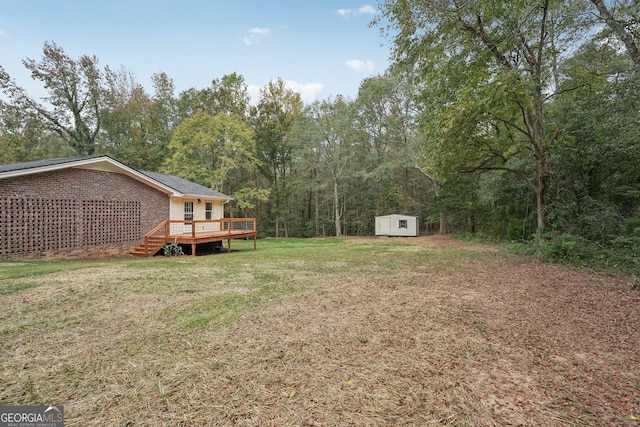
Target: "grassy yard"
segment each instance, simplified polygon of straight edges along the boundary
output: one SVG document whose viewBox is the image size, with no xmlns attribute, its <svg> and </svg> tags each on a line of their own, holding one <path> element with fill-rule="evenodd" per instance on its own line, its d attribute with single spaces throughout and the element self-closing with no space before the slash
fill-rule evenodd
<svg viewBox="0 0 640 427">
<path fill-rule="evenodd" d="M 233 241 L 233 252 L 206 256 L 98 261 L 0 261 L 0 339 L 0 405 L 64 405 L 66 426 L 339 426 L 454 425 L 458 426 L 525 425 L 637 425 L 640 414 L 640 292 L 629 290 L 627 279 L 543 264 L 508 254 L 496 247 L 461 242 L 438 236 L 412 239 L 270 239 L 258 241 L 258 251 L 253 251 L 253 241 Z"/>
</svg>

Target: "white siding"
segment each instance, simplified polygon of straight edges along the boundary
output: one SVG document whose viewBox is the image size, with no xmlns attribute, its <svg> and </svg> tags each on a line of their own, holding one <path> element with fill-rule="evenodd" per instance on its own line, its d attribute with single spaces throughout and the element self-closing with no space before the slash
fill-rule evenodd
<svg viewBox="0 0 640 427">
<path fill-rule="evenodd" d="M 215 200 L 217 201 L 214 201 L 213 212 L 213 219 L 219 219 L 224 217 L 224 205 L 223 201 L 219 200 Z"/>
<path fill-rule="evenodd" d="M 418 236 L 419 232 L 418 218 L 414 216 L 402 215 L 395 214 L 393 215 L 379 216 L 375 218 L 375 234 L 379 236 Z"/>
<path fill-rule="evenodd" d="M 184 214 L 183 199 L 179 198 L 171 198 L 170 213 L 170 220 L 184 220 Z M 170 229 L 170 234 L 181 234 L 183 229 L 182 224 L 171 224 Z"/>
<path fill-rule="evenodd" d="M 184 220 L 184 201 L 194 201 L 194 220 L 205 220 L 206 216 L 206 203 L 208 202 L 213 203 L 212 220 L 220 219 L 224 217 L 224 204 L 222 200 L 200 198 L 200 203 L 198 203 L 198 199 L 184 198 L 172 198 L 170 206 L 170 220 Z M 196 232 L 203 231 L 215 231 L 219 229 L 219 224 L 197 224 Z M 181 234 L 183 229 L 183 224 L 171 224 L 170 233 L 173 234 Z M 212 229 L 215 225 L 215 230 Z"/>
</svg>

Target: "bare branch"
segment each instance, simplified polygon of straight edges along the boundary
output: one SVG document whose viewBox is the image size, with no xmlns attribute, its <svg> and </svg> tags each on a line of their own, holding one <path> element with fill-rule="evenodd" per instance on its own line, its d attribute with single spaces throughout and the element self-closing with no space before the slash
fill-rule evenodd
<svg viewBox="0 0 640 427">
<path fill-rule="evenodd" d="M 637 70 L 640 72 L 640 51 L 635 42 L 633 33 L 630 32 L 616 19 L 608 8 L 603 0 L 590 0 L 595 6 L 600 14 L 601 18 L 614 33 L 624 44 L 630 57 L 634 63 Z"/>
</svg>

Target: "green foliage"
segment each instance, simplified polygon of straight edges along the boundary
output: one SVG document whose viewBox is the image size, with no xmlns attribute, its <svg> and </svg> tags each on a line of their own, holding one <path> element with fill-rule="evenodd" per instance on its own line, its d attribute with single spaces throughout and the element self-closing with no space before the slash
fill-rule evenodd
<svg viewBox="0 0 640 427">
<path fill-rule="evenodd" d="M 98 69 L 96 57 L 70 58 L 54 44 L 47 43 L 42 61 L 25 61 L 38 80 L 50 82 L 52 92 L 70 82 L 93 110 L 80 111 L 77 128 L 67 127 L 79 106 L 54 94 L 61 108 L 51 111 L 33 100 L 0 67 L 0 84 L 9 103 L 0 100 L 0 163 L 73 156 L 94 148 L 140 169 L 163 169 L 235 197 L 225 208 L 227 216 L 256 216 L 261 236 L 311 236 L 337 234 L 372 234 L 376 214 L 405 213 L 420 216 L 423 232 L 438 232 L 439 219 L 446 216 L 446 229 L 453 233 L 476 232 L 478 236 L 505 241 L 535 242 L 539 195 L 548 235 L 535 250 L 542 258 L 566 262 L 631 267 L 637 250 L 636 228 L 640 227 L 640 107 L 639 74 L 610 31 L 594 32 L 594 21 L 584 20 L 585 11 L 596 11 L 585 1 L 548 2 L 548 15 L 538 2 L 517 1 L 505 3 L 474 0 L 456 5 L 443 0 L 408 1 L 384 0 L 380 19 L 389 18 L 395 61 L 385 74 L 364 79 L 355 101 L 338 96 L 304 107 L 298 94 L 279 79 L 262 88 L 257 105 L 250 105 L 243 77 L 234 73 L 215 80 L 206 89 L 191 88 L 175 96 L 172 80 L 162 73 L 154 76 L 155 94 L 148 94 L 127 70 Z M 638 2 L 624 0 L 612 12 L 627 22 L 638 22 Z M 69 142 L 74 136 L 81 139 L 100 125 L 92 146 Z M 59 116 L 64 129 L 50 122 Z"/>
<path fill-rule="evenodd" d="M 563 262 L 575 265 L 583 265 L 594 257 L 594 248 L 587 239 L 567 234 L 547 234 L 541 239 L 537 239 L 535 245 L 535 254 L 545 261 L 559 262 Z"/>
<path fill-rule="evenodd" d="M 542 238 L 532 241 L 526 251 L 529 251 L 542 260 L 550 262 L 555 262 L 613 272 L 630 273 L 640 273 L 640 228 L 631 236 L 616 238 L 606 245 L 586 239 L 582 237 L 568 234 L 545 233 Z"/>
<path fill-rule="evenodd" d="M 331 198 L 331 202 L 327 207 L 332 210 L 328 215 L 333 221 L 333 228 L 332 233 L 339 237 L 342 233 L 346 198 L 349 185 L 354 183 L 359 172 L 356 168 L 362 133 L 362 129 L 354 125 L 355 117 L 354 103 L 340 96 L 333 100 L 314 103 L 305 110 L 305 115 L 294 123 L 293 130 L 300 143 L 297 153 L 304 168 L 313 172 L 313 190 L 317 191 L 321 188 L 327 190 L 326 198 Z"/>
<path fill-rule="evenodd" d="M 167 147 L 173 131 L 174 102 L 173 97 L 173 83 L 165 74 L 158 74 L 153 77 L 156 87 L 156 96 L 152 96 L 146 93 L 144 89 L 125 68 L 117 71 L 108 70 L 106 77 L 109 87 L 105 95 L 108 108 L 104 115 L 101 132 L 98 138 L 102 149 L 108 154 L 118 159 L 123 159 L 127 165 L 140 170 L 159 170 L 167 153 Z"/>
<path fill-rule="evenodd" d="M 246 188 L 242 188 L 234 192 L 234 199 L 236 207 L 242 212 L 251 209 L 255 208 L 256 204 L 262 202 L 266 202 L 269 198 L 271 191 L 268 189 Z"/>
<path fill-rule="evenodd" d="M 538 228 L 543 229 L 546 224 L 545 216 L 547 187 L 553 172 L 549 166 L 549 147 L 556 143 L 557 134 L 544 124 L 550 99 L 556 95 L 553 66 L 567 49 L 571 49 L 575 32 L 583 30 L 577 15 L 581 2 L 548 2 L 542 7 L 537 3 L 518 1 L 506 3 L 478 1 L 470 1 L 459 4 L 440 0 L 404 1 L 382 1 L 382 16 L 388 19 L 393 30 L 394 54 L 397 62 L 412 70 L 417 69 L 422 86 L 421 101 L 425 104 L 424 113 L 420 118 L 423 133 L 427 136 L 424 150 L 433 170 L 445 175 L 448 171 L 483 172 L 500 170 L 512 174 L 512 179 L 522 180 L 535 195 Z M 563 16 L 563 20 L 555 20 L 555 16 Z"/>
<path fill-rule="evenodd" d="M 180 256 L 184 255 L 184 253 L 182 248 L 176 241 L 168 243 L 165 243 L 162 248 L 164 256 Z"/>
<path fill-rule="evenodd" d="M 243 120 L 240 116 L 221 113 L 214 116 L 202 111 L 197 113 L 192 117 L 184 120 L 177 128 L 169 144 L 169 148 L 172 153 L 165 163 L 165 170 L 219 191 L 225 191 L 225 185 L 228 184 L 232 173 L 242 169 L 255 167 L 255 147 L 254 132 Z"/>
<path fill-rule="evenodd" d="M 201 89 L 191 88 L 180 93 L 176 101 L 177 113 L 180 121 L 193 116 L 199 112 L 205 112 L 213 116 L 221 113 L 229 115 L 236 115 L 243 118 L 247 115 L 249 100 L 248 89 L 243 76 L 236 73 L 232 73 L 221 78 L 213 79 L 210 87 Z"/>
<path fill-rule="evenodd" d="M 562 83 L 566 93 L 554 102 L 549 110 L 549 119 L 558 126 L 561 120 L 562 144 L 552 147 L 553 163 L 557 172 L 552 183 L 552 198 L 549 216 L 549 227 L 555 234 L 576 236 L 593 246 L 595 255 L 611 261 L 606 263 L 624 266 L 633 264 L 625 255 L 634 253 L 633 245 L 620 245 L 621 240 L 633 235 L 640 209 L 640 164 L 637 160 L 640 155 L 638 119 L 640 108 L 640 100 L 637 89 L 638 79 L 630 62 L 603 33 L 599 33 L 580 48 L 573 56 L 561 64 L 565 79 Z"/>
<path fill-rule="evenodd" d="M 52 42 L 44 42 L 42 59 L 38 62 L 27 57 L 23 63 L 33 78 L 41 82 L 48 93 L 46 104 L 38 102 L 20 87 L 0 68 L 0 87 L 13 103 L 25 112 L 38 115 L 52 130 L 66 140 L 78 155 L 93 155 L 97 148 L 96 141 L 104 115 L 103 82 L 103 72 L 98 66 L 98 59 L 94 56 L 84 55 L 77 59 L 70 58 L 61 47 Z"/>
<path fill-rule="evenodd" d="M 291 131 L 293 124 L 301 114 L 304 105 L 299 94 L 286 87 L 285 83 L 282 78 L 270 83 L 260 91 L 260 99 L 253 112 L 253 122 L 256 132 L 256 149 L 258 161 L 258 169 L 268 184 L 269 189 L 251 189 L 252 193 L 256 195 L 260 193 L 261 197 L 251 197 L 256 201 L 264 201 L 264 210 L 271 215 L 274 225 L 274 234 L 279 237 L 281 223 L 287 231 L 290 225 L 292 198 L 295 187 L 295 176 L 296 166 L 294 160 L 294 155 L 296 143 Z M 238 207 L 243 209 L 250 206 L 239 202 Z M 255 206 L 252 202 L 250 208 Z"/>
</svg>

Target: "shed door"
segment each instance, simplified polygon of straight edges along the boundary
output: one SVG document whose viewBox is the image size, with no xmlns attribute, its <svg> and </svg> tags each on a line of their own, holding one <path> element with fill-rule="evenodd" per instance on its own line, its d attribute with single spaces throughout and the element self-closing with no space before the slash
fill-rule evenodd
<svg viewBox="0 0 640 427">
<path fill-rule="evenodd" d="M 193 201 L 185 201 L 184 204 L 184 220 L 187 221 L 192 221 L 194 218 L 194 205 Z M 192 225 L 190 224 L 185 223 L 184 226 L 183 233 L 191 233 L 192 227 Z"/>
<path fill-rule="evenodd" d="M 386 235 L 390 234 L 390 218 L 380 218 L 380 234 L 382 235 Z"/>
</svg>

